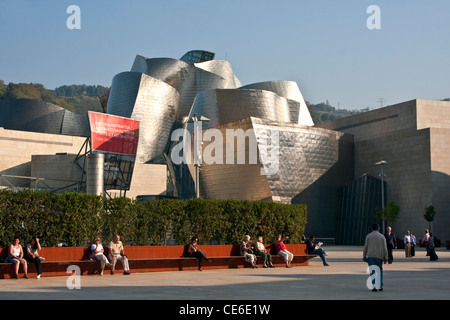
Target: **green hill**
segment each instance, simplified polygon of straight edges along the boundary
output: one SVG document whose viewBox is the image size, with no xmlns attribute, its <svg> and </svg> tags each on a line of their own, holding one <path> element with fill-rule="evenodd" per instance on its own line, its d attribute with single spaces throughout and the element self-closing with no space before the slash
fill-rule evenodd
<svg viewBox="0 0 450 320">
<path fill-rule="evenodd" d="M 17 83 L 19 84 L 10 83 L 6 85 L 3 80 L 0 80 L 0 99 L 33 99 L 46 101 L 62 107 L 75 113 L 83 113 L 89 110 L 93 111 L 102 112 L 102 107 L 100 101 L 99 96 L 107 92 L 108 88 L 102 86 L 80 85 L 66 85 L 56 88 L 53 90 L 46 89 L 42 84 L 34 83 Z"/>
<path fill-rule="evenodd" d="M 308 102 L 306 102 L 312 117 L 315 124 L 333 120 L 339 118 L 353 115 L 361 112 L 368 111 L 368 109 L 357 110 L 337 109 L 331 106 L 327 103 L 312 104 Z"/>
</svg>

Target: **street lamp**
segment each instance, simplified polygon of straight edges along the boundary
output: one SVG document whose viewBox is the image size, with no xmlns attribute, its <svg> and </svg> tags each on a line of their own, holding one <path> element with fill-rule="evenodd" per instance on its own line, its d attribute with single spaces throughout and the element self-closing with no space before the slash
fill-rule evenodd
<svg viewBox="0 0 450 320">
<path fill-rule="evenodd" d="M 196 175 L 195 182 L 195 186 L 196 198 L 200 198 L 199 183 L 199 173 L 202 160 L 201 154 L 202 152 L 202 141 L 201 137 L 202 127 L 202 121 L 209 121 L 211 120 L 201 115 L 199 119 L 195 112 L 194 116 L 187 120 L 188 123 L 194 123 L 194 147 L 195 153 L 194 157 L 195 177 Z"/>
<path fill-rule="evenodd" d="M 387 163 L 386 161 L 382 160 L 374 164 L 377 165 L 381 166 L 381 190 L 382 208 L 382 233 L 386 232 L 385 231 L 385 227 L 384 212 L 384 173 L 383 168 Z"/>
</svg>

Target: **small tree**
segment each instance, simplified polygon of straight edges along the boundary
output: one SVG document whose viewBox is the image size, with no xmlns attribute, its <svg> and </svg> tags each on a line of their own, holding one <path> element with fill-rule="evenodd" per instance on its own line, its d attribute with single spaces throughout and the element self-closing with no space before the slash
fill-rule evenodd
<svg viewBox="0 0 450 320">
<path fill-rule="evenodd" d="M 429 230 L 431 233 L 431 224 L 434 219 L 436 212 L 433 206 L 431 205 L 427 207 L 425 207 L 425 212 L 424 216 L 425 220 L 429 222 Z"/>
<path fill-rule="evenodd" d="M 383 210 L 378 209 L 377 207 L 376 214 L 376 218 L 382 220 L 389 221 L 395 223 L 397 220 L 399 216 L 400 210 L 400 206 L 392 201 L 388 202 Z"/>
</svg>

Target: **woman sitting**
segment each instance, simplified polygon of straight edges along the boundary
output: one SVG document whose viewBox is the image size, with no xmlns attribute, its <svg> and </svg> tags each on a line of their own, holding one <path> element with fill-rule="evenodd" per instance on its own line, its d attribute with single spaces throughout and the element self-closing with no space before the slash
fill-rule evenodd
<svg viewBox="0 0 450 320">
<path fill-rule="evenodd" d="M 26 252 L 25 259 L 30 263 L 34 263 L 36 267 L 37 274 L 37 278 L 38 280 L 41 276 L 42 272 L 41 261 L 45 259 L 39 255 L 39 251 L 41 250 L 41 245 L 40 247 L 39 238 L 35 237 L 31 239 L 30 243 L 27 244 L 26 248 Z"/>
<path fill-rule="evenodd" d="M 20 244 L 20 239 L 17 237 L 15 237 L 13 242 L 14 243 L 10 245 L 9 249 L 8 262 L 13 263 L 15 266 L 15 278 L 17 279 L 19 278 L 18 273 L 20 265 L 24 266 L 23 267 L 24 274 L 24 278 L 28 279 L 27 272 L 27 261 L 23 258 L 24 254 L 22 246 Z"/>
<path fill-rule="evenodd" d="M 251 248 L 251 243 L 252 245 L 253 241 L 250 241 L 250 236 L 246 235 L 240 245 L 240 255 L 244 257 L 246 262 L 250 262 L 252 266 L 252 268 L 257 268 L 256 261 L 256 256 Z"/>
<path fill-rule="evenodd" d="M 281 235 L 278 235 L 275 243 L 277 254 L 283 257 L 285 261 L 286 265 L 286 268 L 290 268 L 292 267 L 291 264 L 294 255 L 286 249 L 285 243 L 283 242 L 289 238 L 287 236 L 283 238 L 282 237 Z"/>
<path fill-rule="evenodd" d="M 271 267 L 269 268 L 274 268 L 273 264 L 272 263 L 272 257 L 270 253 L 268 252 L 267 251 L 263 243 L 263 239 L 262 236 L 259 236 L 256 243 L 255 244 L 255 254 L 258 256 L 262 257 L 263 261 L 263 267 L 266 268 Z"/>
<path fill-rule="evenodd" d="M 189 256 L 194 257 L 198 259 L 198 270 L 201 271 L 202 271 L 202 260 L 205 260 L 209 262 L 213 262 L 205 256 L 201 250 L 198 250 L 198 237 L 194 236 L 191 239 L 189 246 L 188 251 Z"/>
</svg>

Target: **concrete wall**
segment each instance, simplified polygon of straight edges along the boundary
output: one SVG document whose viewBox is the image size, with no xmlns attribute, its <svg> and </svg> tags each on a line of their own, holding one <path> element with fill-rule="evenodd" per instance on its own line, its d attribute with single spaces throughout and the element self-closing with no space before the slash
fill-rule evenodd
<svg viewBox="0 0 450 320">
<path fill-rule="evenodd" d="M 38 187 L 44 187 L 48 185 L 52 190 L 66 186 L 62 191 L 74 191 L 76 185 L 68 186 L 80 181 L 81 177 L 81 170 L 75 165 L 73 161 L 87 138 L 63 135 L 0 129 L 0 173 L 3 177 L 0 181 L 0 186 L 36 187 L 35 180 L 7 177 L 12 176 L 37 177 L 44 178 L 38 182 Z M 166 166 L 140 163 L 136 163 L 130 189 L 127 193 L 128 198 L 148 194 L 154 195 L 165 194 L 166 188 Z M 79 160 L 80 166 L 83 160 Z"/>
<path fill-rule="evenodd" d="M 54 155 L 57 153 L 62 153 L 77 154 L 85 141 L 85 138 L 80 137 L 21 131 L 0 129 L 0 174 L 5 175 L 31 176 L 31 165 L 32 155 Z M 15 185 L 29 187 L 29 180 L 25 179 L 16 179 L 5 177 Z M 4 180 L 0 184 L 7 185 Z"/>
<path fill-rule="evenodd" d="M 39 188 L 51 188 L 52 190 L 59 189 L 60 192 L 72 192 L 81 190 L 82 169 L 74 164 L 77 154 L 60 154 L 58 155 L 32 155 L 31 160 L 31 176 L 43 178 L 38 183 Z"/>
<path fill-rule="evenodd" d="M 127 192 L 126 196 L 130 198 L 134 198 L 139 195 L 165 195 L 167 187 L 167 174 L 166 165 L 153 164 L 149 164 L 135 163 L 130 188 Z"/>
</svg>

